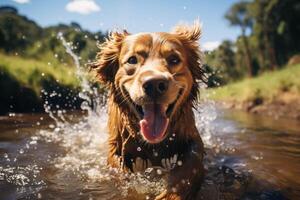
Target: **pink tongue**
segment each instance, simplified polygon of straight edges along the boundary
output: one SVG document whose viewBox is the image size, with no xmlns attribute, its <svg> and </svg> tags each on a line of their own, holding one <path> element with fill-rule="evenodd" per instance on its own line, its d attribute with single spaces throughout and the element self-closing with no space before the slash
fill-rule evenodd
<svg viewBox="0 0 300 200">
<path fill-rule="evenodd" d="M 166 116 L 164 107 L 162 105 L 158 104 L 148 104 L 150 105 L 145 105 L 143 110 L 144 112 L 144 118 L 140 121 L 140 125 L 141 131 L 146 140 L 147 140 L 151 143 L 155 143 L 160 142 L 163 138 L 169 122 L 169 120 Z"/>
</svg>

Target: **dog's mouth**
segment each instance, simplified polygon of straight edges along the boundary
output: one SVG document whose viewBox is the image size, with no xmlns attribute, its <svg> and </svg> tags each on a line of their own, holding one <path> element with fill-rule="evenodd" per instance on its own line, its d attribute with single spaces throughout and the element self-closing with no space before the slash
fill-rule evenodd
<svg viewBox="0 0 300 200">
<path fill-rule="evenodd" d="M 158 143 L 162 141 L 165 137 L 168 126 L 170 120 L 169 120 L 174 110 L 176 104 L 183 91 L 184 90 L 180 90 L 176 99 L 174 102 L 168 105 L 167 104 L 149 103 L 141 106 L 134 103 L 133 104 L 139 116 L 140 120 L 139 124 L 141 133 L 145 140 L 150 143 Z"/>
</svg>

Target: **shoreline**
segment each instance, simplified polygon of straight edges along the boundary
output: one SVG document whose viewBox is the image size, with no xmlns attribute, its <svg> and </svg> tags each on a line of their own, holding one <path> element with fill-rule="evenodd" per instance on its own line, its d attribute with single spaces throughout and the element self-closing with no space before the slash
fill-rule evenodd
<svg viewBox="0 0 300 200">
<path fill-rule="evenodd" d="M 300 97 L 295 97 L 291 98 L 289 94 L 284 94 L 274 101 L 264 102 L 261 100 L 257 99 L 253 101 L 243 101 L 215 100 L 216 104 L 221 107 L 227 109 L 231 109 L 244 111 L 250 113 L 263 115 L 272 117 L 276 119 L 283 118 L 291 119 L 300 121 Z"/>
</svg>

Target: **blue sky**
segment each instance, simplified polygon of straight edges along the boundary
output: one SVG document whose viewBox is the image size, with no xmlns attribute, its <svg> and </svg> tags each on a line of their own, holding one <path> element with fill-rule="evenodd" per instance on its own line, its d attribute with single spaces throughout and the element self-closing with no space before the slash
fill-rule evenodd
<svg viewBox="0 0 300 200">
<path fill-rule="evenodd" d="M 216 46 L 221 40 L 228 39 L 234 40 L 240 32 L 238 28 L 230 27 L 228 22 L 224 19 L 224 15 L 230 6 L 239 0 L 147 0 L 58 0 L 0 0 L 0 6 L 7 5 L 15 6 L 21 14 L 25 15 L 31 19 L 35 20 L 39 25 L 44 26 L 54 25 L 60 23 L 69 23 L 73 21 L 77 22 L 85 29 L 92 31 L 102 30 L 104 31 L 113 29 L 126 27 L 128 31 L 132 33 L 154 31 L 169 31 L 173 26 L 182 21 L 192 23 L 194 19 L 199 18 L 203 24 L 203 36 L 201 40 L 202 46 L 209 48 Z"/>
</svg>

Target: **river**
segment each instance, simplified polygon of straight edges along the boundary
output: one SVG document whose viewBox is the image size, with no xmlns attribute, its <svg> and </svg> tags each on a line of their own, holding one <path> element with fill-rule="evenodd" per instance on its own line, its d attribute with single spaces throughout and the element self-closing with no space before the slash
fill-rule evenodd
<svg viewBox="0 0 300 200">
<path fill-rule="evenodd" d="M 78 112 L 69 113 L 57 112 L 51 113 L 56 117 L 52 118 L 47 114 L 13 114 L 0 117 L 0 199 L 100 199 L 150 199 L 155 194 L 159 193 L 163 187 L 163 181 L 150 179 L 148 175 L 125 175 L 106 166 L 107 147 L 105 142 L 107 137 L 106 128 L 107 115 L 104 107 L 97 115 L 85 114 Z M 205 166 L 207 174 L 202 187 L 202 194 L 208 199 L 300 199 L 300 126 L 299 121 L 283 119 L 276 119 L 237 111 L 217 109 L 214 105 L 204 106 L 196 112 L 197 124 L 205 144 L 206 150 Z"/>
</svg>

